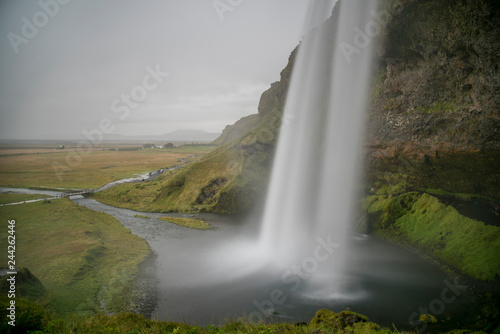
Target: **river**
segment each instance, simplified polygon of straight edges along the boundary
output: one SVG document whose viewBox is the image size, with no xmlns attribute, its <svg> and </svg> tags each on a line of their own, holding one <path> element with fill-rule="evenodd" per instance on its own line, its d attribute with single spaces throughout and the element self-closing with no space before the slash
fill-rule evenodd
<svg viewBox="0 0 500 334">
<path fill-rule="evenodd" d="M 158 281 L 158 302 L 152 317 L 161 320 L 175 320 L 202 325 L 217 323 L 246 314 L 252 320 L 308 322 L 319 308 L 325 308 L 340 311 L 348 307 L 367 316 L 373 321 L 390 326 L 394 324 L 403 327 L 409 327 L 410 320 L 415 320 L 415 312 L 419 315 L 419 308 L 425 308 L 429 314 L 434 310 L 442 318 L 459 323 L 466 315 L 467 306 L 472 298 L 460 290 L 451 303 L 439 302 L 443 295 L 443 290 L 448 289 L 447 300 L 451 300 L 453 296 L 449 286 L 461 286 L 459 282 L 435 265 L 415 254 L 372 237 L 359 235 L 353 236 L 348 275 L 343 278 L 347 283 L 345 293 L 326 300 L 320 295 L 316 296 L 300 292 L 307 287 L 307 278 L 284 281 L 282 271 L 267 267 L 256 269 L 242 257 L 238 268 L 221 265 L 230 254 L 231 247 L 225 252 L 216 249 L 234 241 L 238 247 L 252 247 L 249 236 L 255 234 L 250 221 L 240 222 L 242 218 L 212 214 L 168 214 L 172 216 L 201 219 L 213 225 L 215 229 L 204 231 L 189 229 L 155 219 L 167 214 L 139 212 L 111 207 L 88 198 L 79 197 L 72 200 L 77 204 L 112 215 L 133 233 L 147 240 L 156 257 L 155 268 Z M 133 215 L 148 215 L 151 219 L 138 218 Z M 219 255 L 219 263 L 213 259 Z"/>
</svg>

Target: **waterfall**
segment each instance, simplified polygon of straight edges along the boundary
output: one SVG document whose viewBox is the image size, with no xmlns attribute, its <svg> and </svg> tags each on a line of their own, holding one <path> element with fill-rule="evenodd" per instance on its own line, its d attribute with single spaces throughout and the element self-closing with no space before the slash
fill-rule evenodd
<svg viewBox="0 0 500 334">
<path fill-rule="evenodd" d="M 336 276 L 342 275 L 347 257 L 349 231 L 352 224 L 354 207 L 360 176 L 361 152 L 369 89 L 372 48 L 376 35 L 381 28 L 376 19 L 376 0 L 313 1 L 307 25 L 311 29 L 304 37 L 297 54 L 286 102 L 260 233 L 260 245 L 267 258 L 278 267 L 294 268 L 294 274 L 307 279 L 307 283 L 332 286 Z M 333 13 L 329 20 L 320 25 L 314 18 L 324 18 L 325 9 L 333 6 Z"/>
</svg>

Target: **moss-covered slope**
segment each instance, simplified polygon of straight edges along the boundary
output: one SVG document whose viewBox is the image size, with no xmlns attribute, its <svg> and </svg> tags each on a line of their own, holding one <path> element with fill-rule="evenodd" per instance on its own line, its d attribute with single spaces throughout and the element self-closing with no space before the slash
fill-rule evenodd
<svg viewBox="0 0 500 334">
<path fill-rule="evenodd" d="M 500 278 L 500 263 L 497 258 L 500 253 L 500 227 L 491 225 L 463 216 L 453 207 L 440 202 L 438 198 L 425 193 L 413 192 L 409 192 L 395 196 L 384 194 L 373 195 L 367 198 L 365 202 L 366 210 L 371 214 L 374 221 L 373 227 L 375 234 L 405 246 L 414 248 L 440 262 L 459 270 L 471 277 L 484 280 L 492 280 Z"/>
</svg>

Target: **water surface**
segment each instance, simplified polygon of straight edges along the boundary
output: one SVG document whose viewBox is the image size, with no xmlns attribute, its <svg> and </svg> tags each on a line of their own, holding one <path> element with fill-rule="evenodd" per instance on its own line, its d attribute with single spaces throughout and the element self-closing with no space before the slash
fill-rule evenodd
<svg viewBox="0 0 500 334">
<path fill-rule="evenodd" d="M 341 292 L 328 289 L 328 281 L 323 290 L 314 290 L 315 284 L 306 276 L 289 275 L 290 268 L 253 261 L 258 250 L 253 239 L 257 234 L 251 221 L 244 223 L 240 217 L 223 216 L 214 214 L 175 214 L 145 213 L 111 207 L 91 199 L 81 197 L 73 199 L 78 204 L 113 215 L 135 234 L 145 238 L 156 255 L 155 267 L 157 280 L 158 302 L 152 317 L 161 320 L 176 320 L 201 325 L 216 323 L 246 315 L 252 320 L 308 322 L 319 308 L 327 308 L 338 312 L 348 307 L 357 312 L 367 315 L 371 320 L 391 327 L 393 323 L 401 328 L 408 327 L 415 312 L 419 315 L 419 308 L 427 309 L 428 314 L 439 310 L 438 318 L 460 327 L 460 321 L 466 318 L 471 297 L 460 289 L 460 295 L 454 296 L 449 287 L 460 283 L 435 265 L 413 253 L 371 237 L 358 235 L 350 238 L 348 273 L 336 277 L 344 288 Z M 202 219 L 215 226 L 214 230 L 203 231 L 190 229 L 155 219 L 162 216 L 176 216 Z M 440 303 L 445 306 L 443 310 L 437 309 L 444 289 L 449 289 L 445 296 L 449 299 L 455 296 L 453 303 Z M 149 216 L 150 220 L 133 216 L 138 214 Z M 327 260 L 317 265 L 329 265 Z"/>
</svg>

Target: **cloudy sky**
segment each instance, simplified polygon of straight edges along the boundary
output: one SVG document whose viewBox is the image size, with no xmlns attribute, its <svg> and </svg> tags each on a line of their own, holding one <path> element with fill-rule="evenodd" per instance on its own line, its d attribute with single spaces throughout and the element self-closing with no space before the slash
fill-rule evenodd
<svg viewBox="0 0 500 334">
<path fill-rule="evenodd" d="M 0 1 L 0 139 L 23 139 L 73 137 L 81 136 L 82 132 L 101 128 L 113 134 L 134 135 L 159 135 L 178 129 L 199 129 L 216 133 L 242 117 L 256 112 L 260 95 L 273 82 L 279 80 L 279 74 L 286 64 L 290 53 L 300 41 L 310 0 L 40 0 L 18 1 Z"/>
</svg>

